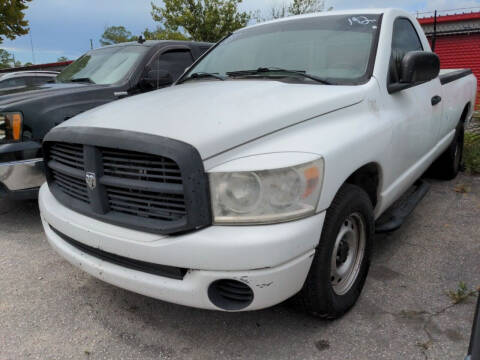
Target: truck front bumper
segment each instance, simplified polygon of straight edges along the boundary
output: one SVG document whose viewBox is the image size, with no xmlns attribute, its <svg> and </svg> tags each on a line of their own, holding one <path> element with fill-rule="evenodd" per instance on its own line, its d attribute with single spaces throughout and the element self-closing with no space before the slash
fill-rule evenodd
<svg viewBox="0 0 480 360">
<path fill-rule="evenodd" d="M 311 265 L 320 236 L 325 214 L 321 213 L 305 219 L 282 224 L 258 226 L 212 226 L 192 233 L 176 236 L 164 236 L 140 232 L 101 222 L 77 213 L 61 205 L 45 185 L 40 189 L 39 199 L 42 221 L 48 240 L 54 249 L 69 262 L 90 274 L 104 281 L 131 291 L 162 300 L 193 307 L 215 310 L 254 310 L 268 307 L 284 301 L 299 291 L 303 285 Z M 66 237 L 94 249 L 133 260 L 187 269 L 182 279 L 175 279 L 129 268 L 88 253 L 66 241 Z M 230 308 L 212 300 L 211 291 L 213 284 L 221 280 L 240 282 L 251 290 L 252 300 L 240 308 Z"/>
<path fill-rule="evenodd" d="M 30 198 L 35 198 L 38 193 L 38 189 L 45 180 L 43 163 L 43 159 L 39 158 L 34 158 L 36 159 L 13 161 L 0 163 L 0 196 L 4 197 L 21 198 L 25 199 Z"/>
</svg>

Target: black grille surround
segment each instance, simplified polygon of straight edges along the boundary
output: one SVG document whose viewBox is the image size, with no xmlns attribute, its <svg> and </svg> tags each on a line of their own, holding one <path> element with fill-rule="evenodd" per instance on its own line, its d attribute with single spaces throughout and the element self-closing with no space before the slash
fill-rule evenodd
<svg viewBox="0 0 480 360">
<path fill-rule="evenodd" d="M 197 150 L 189 144 L 169 138 L 136 132 L 112 129 L 85 127 L 59 127 L 50 131 L 44 139 L 43 148 L 47 182 L 52 193 L 59 202 L 70 209 L 103 221 L 137 230 L 162 234 L 175 234 L 190 231 L 211 225 L 212 221 L 209 194 L 208 179 L 203 167 L 203 162 Z M 86 180 L 87 175 L 95 175 L 96 187 L 88 188 Z"/>
</svg>

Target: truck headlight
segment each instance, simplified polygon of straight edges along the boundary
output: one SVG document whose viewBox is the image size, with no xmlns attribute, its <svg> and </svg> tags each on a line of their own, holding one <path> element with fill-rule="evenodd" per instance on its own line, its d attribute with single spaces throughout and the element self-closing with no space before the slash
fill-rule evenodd
<svg viewBox="0 0 480 360">
<path fill-rule="evenodd" d="M 236 172 L 213 172 L 209 174 L 213 214 L 215 224 L 264 224 L 282 222 L 302 218 L 314 214 L 318 203 L 323 179 L 324 162 L 322 158 L 314 161 L 296 166 L 271 170 Z"/>
<path fill-rule="evenodd" d="M 22 128 L 23 118 L 21 113 L 17 112 L 12 112 L 8 113 L 0 113 L 0 143 L 3 142 L 20 141 L 22 134 Z"/>
</svg>

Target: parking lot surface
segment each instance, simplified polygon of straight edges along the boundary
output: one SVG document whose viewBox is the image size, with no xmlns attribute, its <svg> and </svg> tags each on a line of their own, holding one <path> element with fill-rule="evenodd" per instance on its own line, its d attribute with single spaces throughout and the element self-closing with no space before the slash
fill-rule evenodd
<svg viewBox="0 0 480 360">
<path fill-rule="evenodd" d="M 291 304 L 282 304 L 262 311 L 242 313 L 225 313 L 193 309 L 163 302 L 125 291 L 95 279 L 70 265 L 50 249 L 42 230 L 37 202 L 0 201 L 0 359 L 312 359 L 463 359 L 467 350 L 475 301 L 473 296 L 455 305 L 446 293 L 456 290 L 462 280 L 470 290 L 480 286 L 480 177 L 462 176 L 451 182 L 430 181 L 433 187 L 402 228 L 393 233 L 376 237 L 372 265 L 363 294 L 355 307 L 338 321 L 325 321 L 310 317 Z"/>
</svg>

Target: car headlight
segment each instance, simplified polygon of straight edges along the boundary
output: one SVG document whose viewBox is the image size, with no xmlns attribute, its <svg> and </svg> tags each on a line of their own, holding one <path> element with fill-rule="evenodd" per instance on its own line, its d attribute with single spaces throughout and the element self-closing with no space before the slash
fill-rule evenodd
<svg viewBox="0 0 480 360">
<path fill-rule="evenodd" d="M 235 172 L 209 172 L 212 206 L 215 224 L 264 224 L 288 221 L 305 217 L 314 214 L 318 203 L 323 179 L 324 162 L 322 158 L 314 161 L 296 166 L 270 170 Z"/>
<path fill-rule="evenodd" d="M 0 143 L 3 142 L 20 141 L 22 134 L 22 128 L 23 118 L 21 113 L 17 112 L 12 112 L 8 113 L 0 113 Z"/>
</svg>

